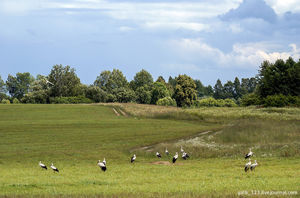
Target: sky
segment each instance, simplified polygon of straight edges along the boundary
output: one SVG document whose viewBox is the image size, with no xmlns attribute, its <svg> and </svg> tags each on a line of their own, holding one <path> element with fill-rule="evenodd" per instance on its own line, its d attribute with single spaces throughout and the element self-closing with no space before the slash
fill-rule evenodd
<svg viewBox="0 0 300 198">
<path fill-rule="evenodd" d="M 92 84 L 101 71 L 115 69 L 120 69 L 129 81 L 133 79 L 134 75 L 144 68 L 153 75 L 154 80 L 161 75 L 166 79 L 185 73 L 195 79 L 201 80 L 204 85 L 214 85 L 218 78 L 222 81 L 233 80 L 236 76 L 240 78 L 253 77 L 257 74 L 262 61 L 267 60 L 272 62 L 280 58 L 285 60 L 290 56 L 296 60 L 300 59 L 300 0 L 163 0 L 45 0 L 0 0 L 0 75 L 5 81 L 8 74 L 14 75 L 18 72 L 30 72 L 34 77 L 38 74 L 48 75 L 53 65 L 57 64 L 68 65 L 74 68 L 82 83 Z"/>
</svg>

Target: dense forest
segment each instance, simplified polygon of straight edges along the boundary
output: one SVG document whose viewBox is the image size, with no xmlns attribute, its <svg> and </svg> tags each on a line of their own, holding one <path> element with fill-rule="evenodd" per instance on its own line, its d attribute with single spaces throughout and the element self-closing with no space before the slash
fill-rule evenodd
<svg viewBox="0 0 300 198">
<path fill-rule="evenodd" d="M 228 81 L 224 84 L 218 79 L 214 86 L 204 86 L 199 79 L 193 79 L 187 75 L 179 75 L 176 77 L 170 77 L 167 81 L 160 75 L 155 81 L 151 74 L 145 70 L 136 73 L 133 80 L 129 82 L 120 70 L 114 69 L 111 71 L 102 71 L 97 77 L 92 85 L 88 85 L 82 84 L 74 69 L 69 66 L 58 65 L 54 65 L 48 76 L 38 75 L 34 77 L 28 72 L 22 73 L 18 73 L 14 76 L 9 74 L 5 82 L 0 75 L 0 102 L 4 104 L 15 103 L 40 103 L 44 104 L 51 103 L 94 103 L 119 102 L 123 103 L 132 102 L 144 104 L 153 104 L 169 106 L 189 107 L 212 106 L 227 106 L 231 107 L 240 105 L 245 106 L 251 105 L 268 106 L 300 106 L 300 59 L 297 63 L 291 58 L 285 61 L 280 59 L 273 63 L 265 61 L 261 64 L 258 74 L 254 77 L 250 78 L 242 78 L 241 80 L 237 77 L 232 81 Z"/>
</svg>

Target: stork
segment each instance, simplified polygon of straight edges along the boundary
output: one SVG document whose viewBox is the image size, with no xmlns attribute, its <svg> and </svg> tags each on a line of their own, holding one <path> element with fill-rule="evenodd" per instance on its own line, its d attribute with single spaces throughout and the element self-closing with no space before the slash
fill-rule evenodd
<svg viewBox="0 0 300 198">
<path fill-rule="evenodd" d="M 104 157 L 104 160 L 101 162 L 99 159 L 97 164 L 101 169 L 101 170 L 105 172 L 107 168 L 106 167 L 106 162 Z"/>
<path fill-rule="evenodd" d="M 175 163 L 178 157 L 178 152 L 176 152 L 176 153 L 173 157 L 173 158 L 172 162 Z"/>
<path fill-rule="evenodd" d="M 47 170 L 47 166 L 40 161 L 39 164 L 39 166 L 43 169 Z"/>
<path fill-rule="evenodd" d="M 250 168 L 251 166 L 251 159 L 248 160 L 250 161 L 245 164 L 245 168 L 244 169 L 246 173 Z"/>
<path fill-rule="evenodd" d="M 185 152 L 183 152 L 182 157 L 185 161 L 187 158 L 189 158 L 189 155 Z"/>
<path fill-rule="evenodd" d="M 254 164 L 251 164 L 250 169 L 252 171 L 254 171 L 256 166 L 259 164 L 257 162 L 256 159 Z"/>
<path fill-rule="evenodd" d="M 53 162 L 50 167 L 51 167 L 51 169 L 55 172 L 59 172 L 59 171 L 53 164 Z"/>
<path fill-rule="evenodd" d="M 131 163 L 133 163 L 136 159 L 136 155 L 134 154 L 131 158 Z"/>
<path fill-rule="evenodd" d="M 245 156 L 245 159 L 250 158 L 252 155 L 253 157 L 253 152 L 251 151 L 251 147 L 249 152 L 249 154 L 248 152 Z"/>
<path fill-rule="evenodd" d="M 159 158 L 161 158 L 161 154 L 158 152 L 156 152 L 156 156 Z"/>
<path fill-rule="evenodd" d="M 53 87 L 54 84 L 46 79 L 46 83 L 49 84 L 51 84 Z"/>
<path fill-rule="evenodd" d="M 182 154 L 184 151 L 182 145 L 180 150 Z"/>
<path fill-rule="evenodd" d="M 169 153 L 166 147 L 165 150 L 165 154 L 168 155 L 169 155 Z"/>
</svg>

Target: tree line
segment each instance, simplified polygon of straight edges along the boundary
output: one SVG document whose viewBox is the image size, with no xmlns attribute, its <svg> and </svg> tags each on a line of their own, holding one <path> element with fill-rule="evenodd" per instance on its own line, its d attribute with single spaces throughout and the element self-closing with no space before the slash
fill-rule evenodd
<svg viewBox="0 0 300 198">
<path fill-rule="evenodd" d="M 237 77 L 232 81 L 228 81 L 224 84 L 218 79 L 213 87 L 210 85 L 204 86 L 200 80 L 194 79 L 187 75 L 179 75 L 176 77 L 169 77 L 167 81 L 160 75 L 155 81 L 151 74 L 144 69 L 136 73 L 133 79 L 129 82 L 121 71 L 117 69 L 102 71 L 96 78 L 93 84 L 89 85 L 82 84 L 74 69 L 69 66 L 58 65 L 54 65 L 48 76 L 38 75 L 34 77 L 28 72 L 22 73 L 18 73 L 14 76 L 9 74 L 5 83 L 0 76 L 0 99 L 1 103 L 39 103 L 43 104 L 50 103 L 68 103 L 119 102 L 123 103 L 132 102 L 143 104 L 156 104 L 160 105 L 184 107 L 197 106 L 226 106 L 249 105 L 281 106 L 292 105 L 299 106 L 300 84 L 300 61 L 296 62 L 290 57 L 287 61 L 278 60 L 273 64 L 267 61 L 262 62 L 258 75 L 256 77 L 248 78 L 242 78 L 241 80 Z M 281 103 L 284 99 L 284 104 L 277 104 L 279 100 Z"/>
</svg>

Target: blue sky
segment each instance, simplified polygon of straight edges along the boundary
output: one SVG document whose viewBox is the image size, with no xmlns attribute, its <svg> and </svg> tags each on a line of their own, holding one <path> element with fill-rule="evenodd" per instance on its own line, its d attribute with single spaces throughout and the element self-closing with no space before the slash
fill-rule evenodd
<svg viewBox="0 0 300 198">
<path fill-rule="evenodd" d="M 274 61 L 278 58 L 286 59 L 290 56 L 297 60 L 300 58 L 300 0 L 196 0 L 146 0 L 142 1 L 104 0 L 0 0 L 0 74 L 4 80 L 8 74 L 14 74 L 18 72 L 29 72 L 35 76 L 39 74 L 47 75 L 54 64 L 70 65 L 75 68 L 77 74 L 83 83 L 91 85 L 101 71 L 116 68 L 121 69 L 129 81 L 137 72 L 144 68 L 151 73 L 155 79 L 160 75 L 166 78 L 180 74 L 187 74 L 196 79 L 200 79 L 205 85 L 214 85 L 218 78 L 224 81 L 233 80 L 235 76 L 241 77 L 252 77 L 257 74 L 260 64 L 264 60 Z"/>
</svg>

